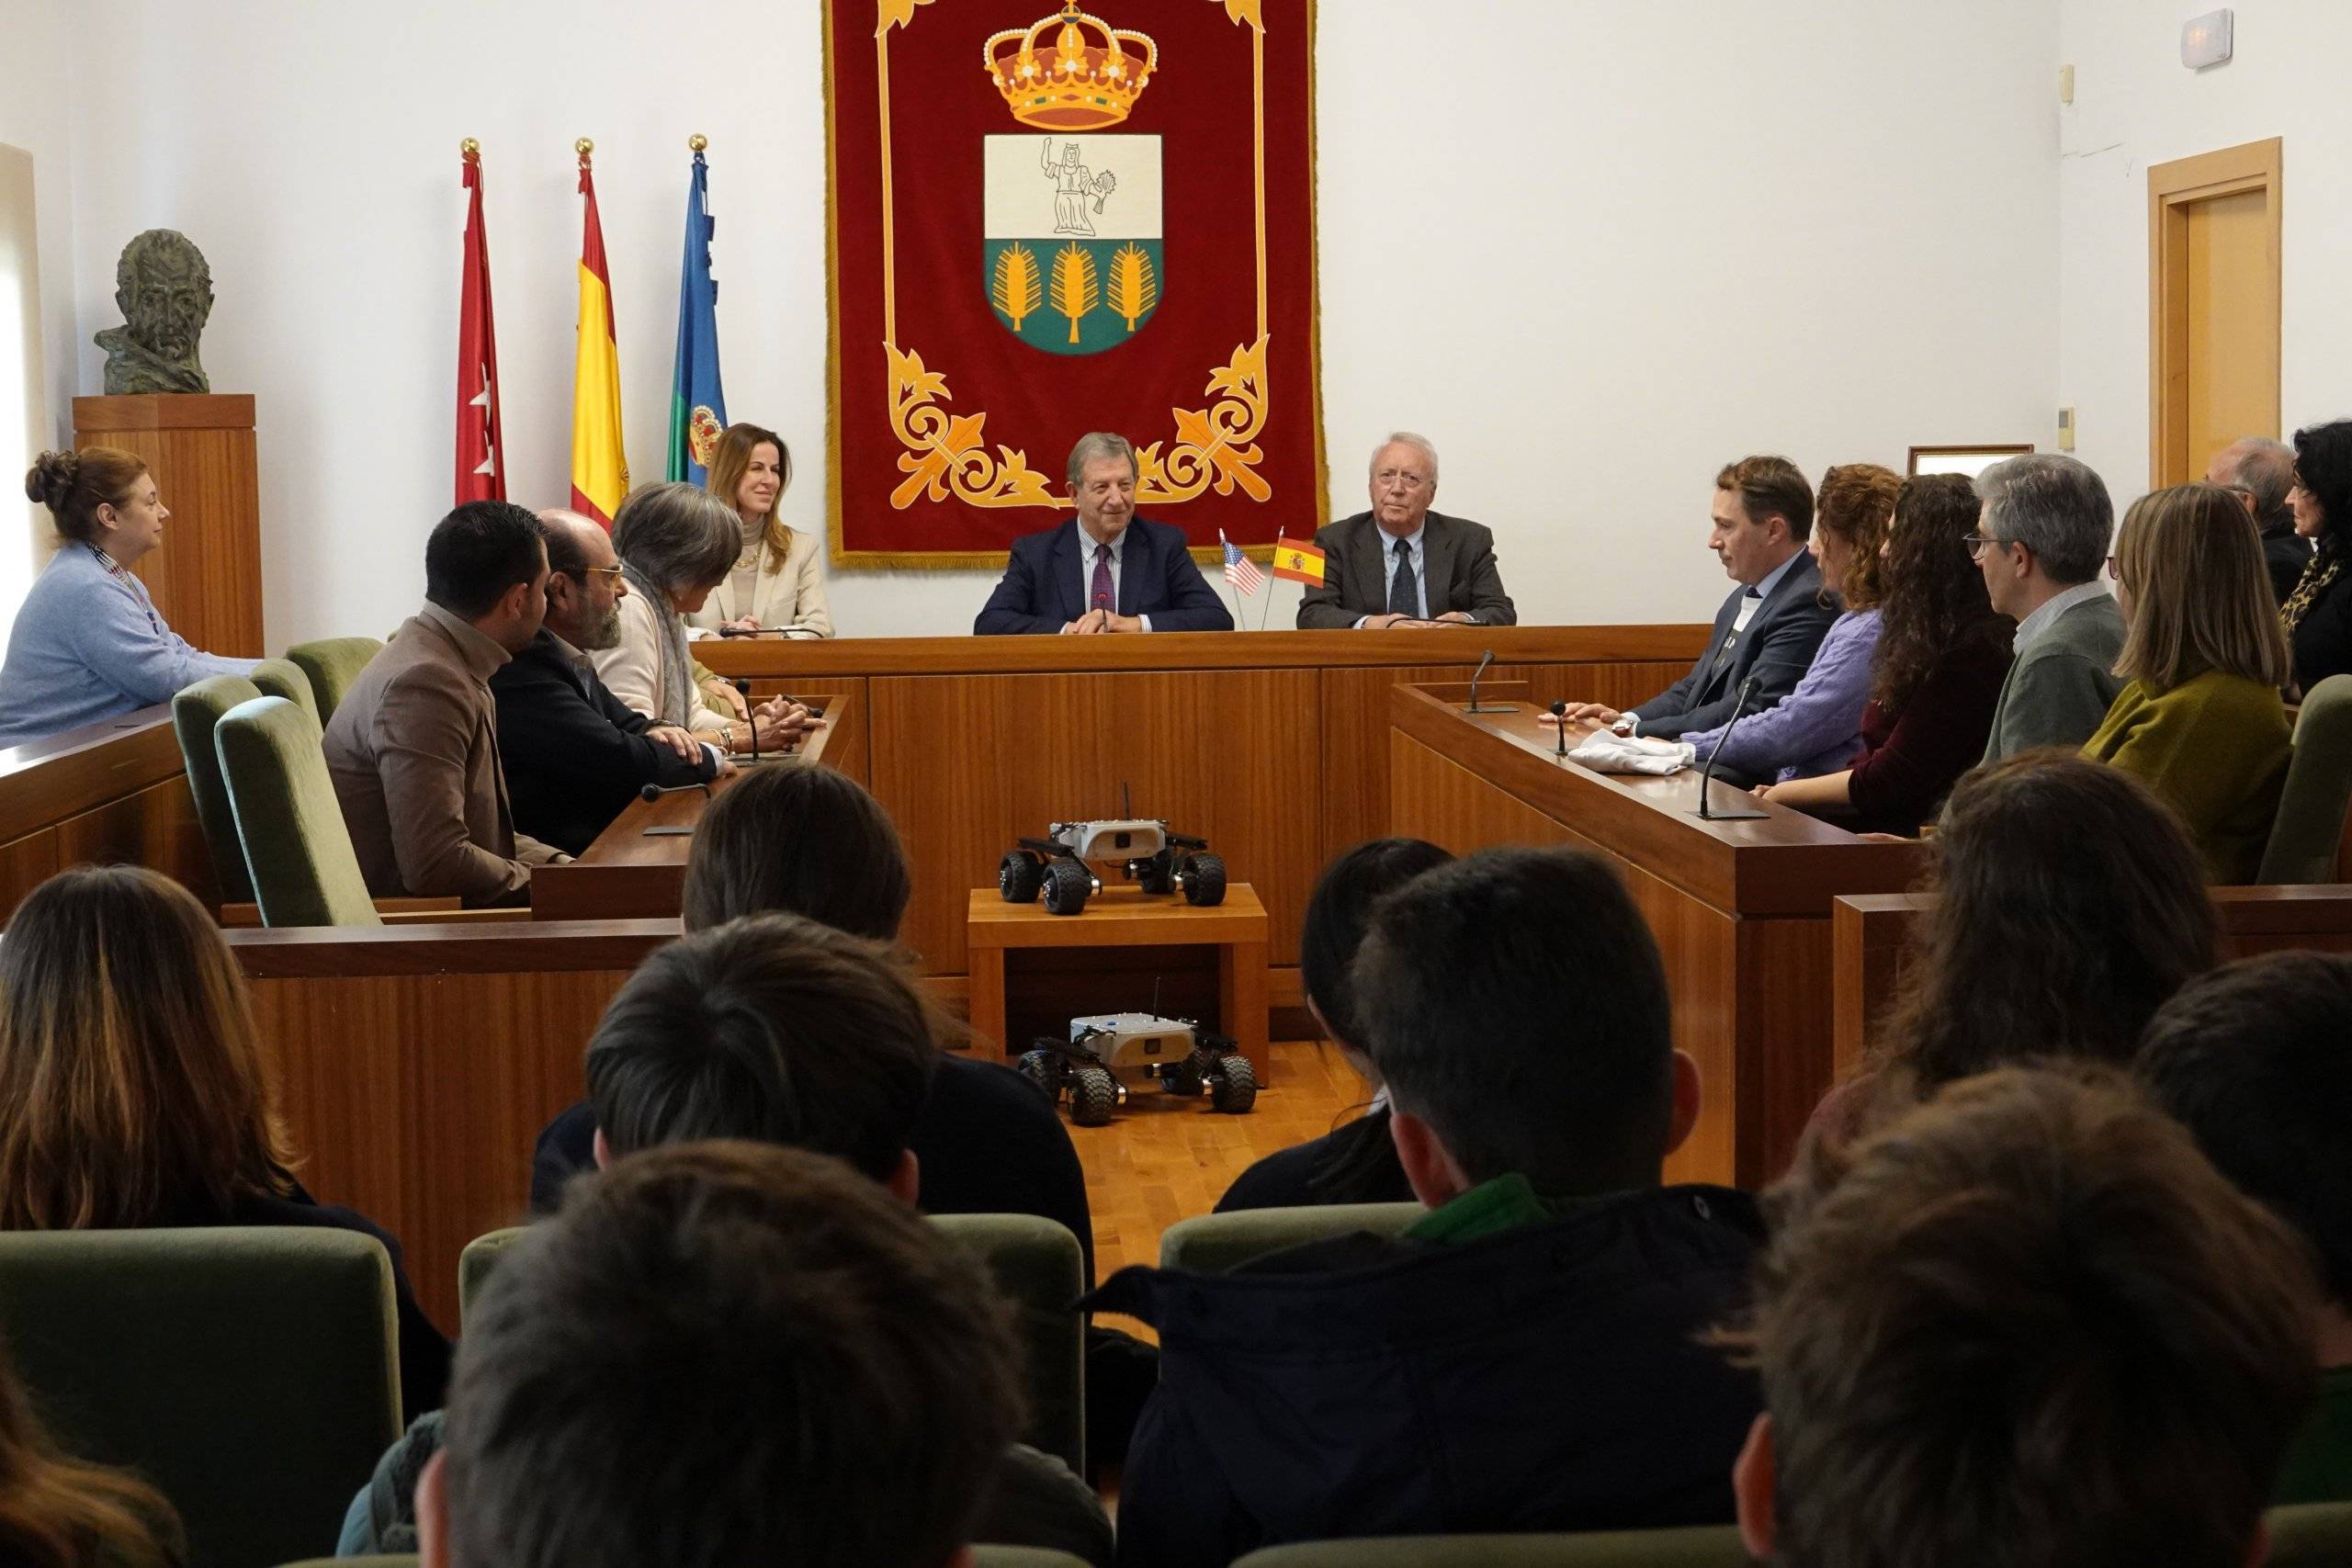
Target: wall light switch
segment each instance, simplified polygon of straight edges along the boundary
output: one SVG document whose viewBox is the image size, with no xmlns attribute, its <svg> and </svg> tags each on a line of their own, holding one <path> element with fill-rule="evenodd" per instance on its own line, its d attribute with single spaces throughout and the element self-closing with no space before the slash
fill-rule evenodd
<svg viewBox="0 0 2352 1568">
<path fill-rule="evenodd" d="M 2062 452 L 2072 452 L 2076 448 L 2075 411 L 2072 404 L 2059 408 L 2057 423 L 2057 447 Z"/>
<path fill-rule="evenodd" d="M 2059 97 L 2062 105 L 2070 105 L 2074 102 L 2075 69 L 2072 63 L 2061 66 L 2059 76 Z"/>
</svg>

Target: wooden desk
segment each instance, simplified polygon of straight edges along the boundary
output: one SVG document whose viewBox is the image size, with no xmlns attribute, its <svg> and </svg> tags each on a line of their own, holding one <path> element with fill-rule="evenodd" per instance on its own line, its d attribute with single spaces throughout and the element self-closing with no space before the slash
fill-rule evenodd
<svg viewBox="0 0 2352 1568">
<path fill-rule="evenodd" d="M 1604 853 L 1617 863 L 1660 944 L 1674 1001 L 1676 1043 L 1699 1062 L 1705 1099 L 1697 1131 L 1668 1165 L 1669 1178 L 1762 1186 L 1782 1168 L 1808 1114 L 1831 1082 L 1830 906 L 1838 894 L 1898 891 L 1916 881 L 1923 851 L 1916 844 L 1873 844 L 1809 817 L 1773 807 L 1765 818 L 1708 822 L 1690 815 L 1698 783 L 1694 772 L 1664 778 L 1602 775 L 1555 759 L 1555 739 L 1530 705 L 1512 715 L 1472 716 L 1426 689 L 1401 686 L 1390 694 L 1390 831 L 1429 839 L 1460 853 L 1496 844 L 1569 844 Z"/>
<path fill-rule="evenodd" d="M 1841 896 L 1834 901 L 1832 922 L 1834 959 L 1833 1033 L 1835 1071 L 1841 1078 L 1858 1066 L 1875 1039 L 1873 1031 L 1894 995 L 1910 955 L 1910 939 L 1916 924 L 1933 903 L 1928 895 Z M 2352 884 L 2284 886 L 2231 886 L 2211 888 L 2224 961 L 2282 950 L 2352 951 Z"/>
<path fill-rule="evenodd" d="M 1261 896 L 1269 913 L 1273 1004 L 1298 1006 L 1297 947 L 1306 900 L 1322 866 L 1336 854 L 1388 828 L 1387 693 L 1396 682 L 1466 679 L 1486 649 L 1497 655 L 1488 680 L 1523 682 L 1537 703 L 1570 696 L 1627 706 L 1671 684 L 1705 647 L 1704 625 L 1042 637 L 697 641 L 696 655 L 714 671 L 752 679 L 756 693 L 835 689 L 865 696 L 867 783 L 898 822 L 913 863 L 914 895 L 903 936 L 932 975 L 953 979 L 968 974 L 966 924 L 969 889 L 987 881 L 1015 839 L 1072 818 L 1120 814 L 1122 785 L 1131 788 L 1135 812 L 1204 838 Z"/>
<path fill-rule="evenodd" d="M 681 912 L 684 874 L 693 841 L 691 833 L 649 833 L 650 829 L 694 829 L 709 801 L 761 763 L 745 764 L 746 772 L 714 783 L 709 795 L 693 788 L 630 802 L 581 857 L 567 864 L 540 867 L 532 874 L 532 919 L 571 921 L 677 917 Z M 833 765 L 864 782 L 863 701 L 850 694 L 826 693 L 803 699 L 824 711 L 826 723 L 808 736 L 794 755 L 808 762 Z"/>
<path fill-rule="evenodd" d="M 1077 916 L 1053 916 L 1040 903 L 1011 904 L 994 887 L 970 891 L 967 908 L 970 1021 L 973 1031 L 1013 1055 L 1013 1043 L 1006 1038 L 1005 953 L 1012 949 L 1213 945 L 1219 950 L 1219 1026 L 1249 1058 L 1261 1084 L 1271 1083 L 1267 995 L 1267 914 L 1253 887 L 1235 883 L 1219 906 L 1194 908 L 1179 897 L 1148 895 L 1132 886 L 1106 886 Z"/>
<path fill-rule="evenodd" d="M 457 1260 L 468 1240 L 526 1216 L 534 1140 L 549 1119 L 583 1097 L 583 1051 L 611 998 L 644 957 L 679 934 L 676 919 L 574 923 L 424 924 L 378 928 L 290 928 L 224 931 L 248 981 L 264 1049 L 277 1076 L 281 1107 L 306 1187 L 322 1201 L 356 1208 L 397 1235 L 420 1301 L 446 1331 L 457 1331 Z"/>
<path fill-rule="evenodd" d="M 168 705 L 159 705 L 0 751 L 0 922 L 38 885 L 62 869 L 83 863 L 113 862 L 148 865 L 188 886 L 208 907 L 218 903 L 218 886 L 188 788 Z"/>
</svg>

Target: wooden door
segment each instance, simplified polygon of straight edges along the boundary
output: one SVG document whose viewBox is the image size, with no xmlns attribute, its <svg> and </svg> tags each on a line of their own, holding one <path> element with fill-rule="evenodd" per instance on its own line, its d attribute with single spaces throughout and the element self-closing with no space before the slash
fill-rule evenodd
<svg viewBox="0 0 2352 1568">
<path fill-rule="evenodd" d="M 2241 436 L 2278 436 L 2280 141 L 2275 139 L 2151 167 L 2151 483 L 2159 487 L 2201 478 L 2214 453 Z"/>
</svg>

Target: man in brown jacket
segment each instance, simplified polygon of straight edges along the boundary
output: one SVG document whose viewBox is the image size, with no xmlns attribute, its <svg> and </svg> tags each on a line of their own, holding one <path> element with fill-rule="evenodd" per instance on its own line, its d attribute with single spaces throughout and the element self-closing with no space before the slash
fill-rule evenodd
<svg viewBox="0 0 2352 1568">
<path fill-rule="evenodd" d="M 476 502 L 453 510 L 432 532 L 425 549 L 426 604 L 370 663 L 337 707 L 324 735 L 324 751 L 344 817 L 370 893 L 377 897 L 458 897 L 468 908 L 527 904 L 531 866 L 566 858 L 513 829 L 489 677 L 535 637 L 544 619 L 548 567 L 534 514 L 506 502 Z"/>
</svg>

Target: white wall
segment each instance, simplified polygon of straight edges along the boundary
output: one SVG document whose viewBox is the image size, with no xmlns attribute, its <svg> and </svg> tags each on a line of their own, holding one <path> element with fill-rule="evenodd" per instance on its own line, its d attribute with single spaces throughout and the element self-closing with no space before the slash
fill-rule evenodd
<svg viewBox="0 0 2352 1568">
<path fill-rule="evenodd" d="M 62 446 L 70 435 L 71 404 L 76 372 L 72 186 L 72 98 L 69 74 L 33 64 L 7 71 L 8 87 L 0 94 L 0 141 L 32 154 L 40 309 L 37 349 L 42 371 L 28 413 L 41 446 Z M 4 648 L 17 604 L 54 537 L 45 509 L 26 502 L 21 489 L 25 463 L 17 463 L 18 434 L 12 423 L 0 443 L 9 460 L 0 463 L 0 648 Z M 63 0 L 9 0 L 0 31 L 11 62 L 37 62 L 68 58 L 68 12 Z"/>
<path fill-rule="evenodd" d="M 2149 6 L 2145 0 L 2063 0 L 2060 56 L 2076 64 L 2076 103 L 2062 112 L 2060 346 L 2060 400 L 2076 403 L 2081 434 L 2077 455 L 2101 470 L 2120 502 L 2145 490 L 2149 476 L 2148 224 L 2146 171 L 2150 164 L 2276 136 L 2283 136 L 2281 415 L 2286 430 L 2352 413 L 2352 205 L 2344 198 L 2344 171 L 2352 165 L 2352 100 L 2344 90 L 2345 65 L 2352 60 L 2352 6 L 2340 0 L 2254 0 L 2235 6 L 2235 59 L 2197 73 L 2178 63 L 2178 27 L 2199 6 Z"/>
<path fill-rule="evenodd" d="M 1324 380 L 1337 513 L 1358 510 L 1369 443 L 1396 425 L 1428 432 L 1444 450 L 1442 507 L 1496 525 L 1508 578 L 1528 622 L 1693 620 L 1712 613 L 1724 583 L 1700 547 L 1713 468 L 1746 450 L 1781 449 L 1813 471 L 1838 460 L 1901 461 L 1907 442 L 2048 438 L 2055 391 L 2057 217 L 2054 0 L 1689 0 L 1670 7 L 1533 0 L 1323 0 L 1317 60 Z M 420 541 L 447 503 L 459 235 L 458 139 L 484 141 L 512 494 L 540 504 L 565 492 L 578 225 L 569 145 L 592 134 L 616 291 L 633 468 L 657 474 L 664 439 L 687 132 L 710 135 L 729 412 L 786 431 L 801 463 L 787 520 L 822 526 L 825 332 L 820 31 L 814 0 L 711 0 L 686 25 L 661 7 L 562 0 L 411 4 L 396 13 L 286 0 L 89 0 L 88 48 L 128 62 L 105 116 L 86 116 L 74 146 L 80 336 L 109 321 L 113 256 L 140 228 L 182 227 L 211 258 L 219 298 L 204 354 L 216 386 L 258 394 L 270 639 L 388 628 L 421 592 Z M 852 634 L 963 631 L 989 574 L 845 574 L 832 587 L 836 619 Z M 710 39 L 735 40 L 717 83 Z"/>
</svg>

